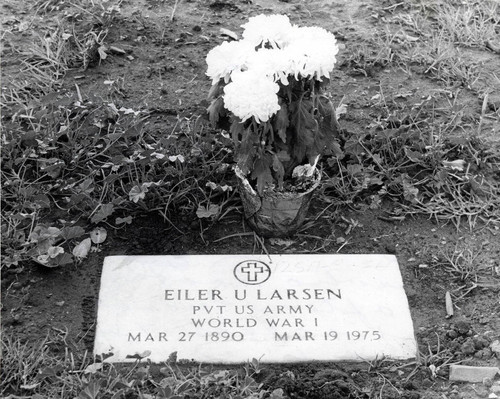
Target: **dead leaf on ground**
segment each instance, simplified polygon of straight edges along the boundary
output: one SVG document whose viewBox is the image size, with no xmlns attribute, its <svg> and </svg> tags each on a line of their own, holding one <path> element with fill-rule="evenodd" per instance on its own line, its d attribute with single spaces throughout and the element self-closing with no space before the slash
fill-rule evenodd
<svg viewBox="0 0 500 399">
<path fill-rule="evenodd" d="M 217 216 L 219 214 L 220 210 L 220 206 L 215 204 L 209 204 L 208 208 L 200 204 L 199 206 L 196 213 L 197 217 L 201 219 L 202 218 L 209 218 L 213 216 Z"/>
<path fill-rule="evenodd" d="M 138 360 L 142 359 L 151 355 L 151 351 L 149 350 L 147 350 L 141 353 L 136 353 L 133 355 L 127 355 L 126 358 L 129 359 L 138 359 Z"/>
<path fill-rule="evenodd" d="M 222 36 L 226 36 L 234 40 L 238 40 L 238 34 L 228 29 L 224 28 L 220 28 L 220 31 Z"/>
<path fill-rule="evenodd" d="M 281 246 L 288 247 L 296 243 L 294 242 L 296 241 L 284 239 L 278 238 L 270 238 L 270 240 L 269 240 L 271 245 L 276 245 Z"/>
<path fill-rule="evenodd" d="M 337 121 L 339 120 L 341 116 L 347 113 L 347 105 L 345 104 L 341 104 L 336 108 L 335 113 L 335 114 Z"/>
<path fill-rule="evenodd" d="M 102 369 L 103 365 L 103 363 L 94 363 L 89 365 L 88 365 L 84 371 L 85 374 L 94 374 L 98 371 Z"/>
<path fill-rule="evenodd" d="M 90 237 L 93 243 L 95 244 L 99 244 L 103 243 L 106 239 L 107 237 L 107 233 L 106 229 L 102 228 L 96 228 L 90 233 Z"/>
<path fill-rule="evenodd" d="M 118 47 L 114 46 L 110 46 L 109 48 L 110 52 L 117 54 L 122 55 L 126 54 L 126 51 Z"/>
<path fill-rule="evenodd" d="M 445 295 L 445 299 L 447 318 L 453 317 L 452 316 L 454 315 L 454 311 L 453 306 L 451 295 L 449 291 L 447 291 Z"/>
<path fill-rule="evenodd" d="M 72 252 L 74 256 L 78 259 L 81 259 L 86 258 L 90 250 L 91 246 L 91 240 L 90 238 L 86 238 L 77 245 L 74 247 Z"/>
</svg>

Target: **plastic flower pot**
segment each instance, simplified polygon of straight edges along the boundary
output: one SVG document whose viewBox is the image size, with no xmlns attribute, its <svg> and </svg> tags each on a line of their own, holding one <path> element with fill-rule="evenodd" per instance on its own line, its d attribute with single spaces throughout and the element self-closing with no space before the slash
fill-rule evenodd
<svg viewBox="0 0 500 399">
<path fill-rule="evenodd" d="M 255 232 L 264 237 L 287 237 L 295 234 L 302 225 L 306 217 L 314 191 L 320 185 L 321 175 L 317 169 L 313 175 L 310 188 L 303 192 L 281 192 L 270 190 L 266 190 L 262 196 L 256 192 L 245 177 L 236 170 L 236 174 L 238 178 L 238 186 L 244 209 L 245 218 L 250 226 Z"/>
</svg>

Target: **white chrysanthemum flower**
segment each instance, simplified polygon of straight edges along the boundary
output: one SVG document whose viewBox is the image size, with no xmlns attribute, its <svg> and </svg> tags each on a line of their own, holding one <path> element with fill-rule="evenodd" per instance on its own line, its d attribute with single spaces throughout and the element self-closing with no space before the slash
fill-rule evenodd
<svg viewBox="0 0 500 399">
<path fill-rule="evenodd" d="M 233 73 L 232 82 L 224 87 L 224 95 L 223 97 L 225 108 L 244 121 L 254 116 L 256 123 L 265 122 L 280 109 L 277 93 L 279 89 L 279 85 L 257 71 L 249 71 L 237 73 Z"/>
<path fill-rule="evenodd" d="M 323 77 L 328 77 L 333 69 L 336 62 L 336 56 L 339 50 L 334 35 L 323 28 L 317 27 L 295 27 L 290 33 L 290 45 L 285 48 L 288 53 L 288 57 L 293 61 L 290 73 L 296 77 L 300 76 L 310 78 L 315 78 L 319 80 Z"/>
<path fill-rule="evenodd" d="M 284 85 L 288 85 L 288 77 L 292 63 L 288 54 L 285 50 L 277 49 L 261 49 L 255 52 L 248 58 L 247 64 L 248 70 L 256 71 L 272 79 L 276 82 L 280 82 Z"/>
<path fill-rule="evenodd" d="M 246 41 L 235 41 L 229 42 L 225 41 L 220 45 L 212 49 L 207 55 L 206 60 L 208 66 L 206 74 L 212 79 L 212 84 L 217 83 L 222 77 L 227 84 L 229 81 L 233 71 L 241 71 L 245 69 L 246 60 L 254 51 L 254 47 Z"/>
<path fill-rule="evenodd" d="M 292 27 L 288 17 L 284 15 L 266 15 L 262 14 L 254 17 L 251 17 L 247 23 L 242 25 L 244 29 L 243 35 L 243 39 L 251 43 L 255 47 L 269 45 L 273 48 L 282 48 L 287 44 L 290 37 L 290 31 Z"/>
</svg>

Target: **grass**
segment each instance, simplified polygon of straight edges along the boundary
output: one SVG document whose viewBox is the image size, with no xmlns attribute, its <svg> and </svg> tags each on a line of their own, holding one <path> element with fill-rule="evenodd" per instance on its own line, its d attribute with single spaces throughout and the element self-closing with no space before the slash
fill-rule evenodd
<svg viewBox="0 0 500 399">
<path fill-rule="evenodd" d="M 4 109 L 2 130 L 3 228 L 4 266 L 17 265 L 23 261 L 47 256 L 47 251 L 60 247 L 69 255 L 83 235 L 66 239 L 60 236 L 42 242 L 33 235 L 35 229 L 54 227 L 60 230 L 81 226 L 88 232 L 98 222 L 114 228 L 144 212 L 157 212 L 175 229 L 172 213 L 197 214 L 200 219 L 218 221 L 235 209 L 233 201 L 234 191 L 222 190 L 231 179 L 232 145 L 226 136 L 209 128 L 202 117 L 179 117 L 169 133 L 151 128 L 149 113 L 115 106 L 124 95 L 124 77 L 110 78 L 108 97 L 97 103 L 85 98 L 77 83 L 74 92 L 61 96 L 54 92 L 69 69 L 86 69 L 106 58 L 106 38 L 119 16 L 119 7 L 90 2 L 87 7 L 77 7 L 83 18 L 76 24 L 63 16 L 55 25 L 33 33 L 31 47 L 13 47 L 12 52 L 21 60 L 20 74 L 9 79 L 1 97 Z M 498 23 L 489 13 L 495 5 L 489 2 L 467 3 L 460 6 L 442 4 L 421 10 L 413 4 L 407 12 L 396 7 L 388 9 L 394 21 L 376 32 L 371 40 L 346 55 L 343 65 L 352 73 L 358 73 L 368 78 L 386 68 L 434 76 L 453 92 L 451 101 L 446 90 L 436 92 L 419 104 L 398 101 L 399 95 L 380 84 L 379 94 L 372 99 L 373 117 L 367 132 L 357 136 L 346 136 L 343 159 L 327 159 L 325 193 L 340 197 L 346 203 L 362 202 L 373 208 L 379 207 L 383 199 L 402 200 L 402 209 L 408 214 L 425 214 L 440 220 L 451 221 L 458 227 L 465 221 L 470 228 L 481 222 L 499 222 L 498 182 L 490 178 L 500 162 L 500 151 L 481 141 L 481 126 L 497 117 L 483 105 L 480 117 L 467 120 L 464 113 L 466 105 L 459 101 L 460 85 L 472 90 L 483 77 L 481 65 L 468 62 L 456 46 L 486 48 L 481 44 L 494 38 Z M 78 223 L 56 223 L 54 215 L 70 212 Z M 41 1 L 35 9 L 40 13 L 51 12 L 56 4 Z M 463 171 L 445 166 L 451 161 L 463 161 L 467 166 Z M 61 254 L 48 262 L 70 261 L 69 256 Z M 468 133 L 477 128 L 477 135 Z"/>
<path fill-rule="evenodd" d="M 4 265 L 18 265 L 21 260 L 37 259 L 60 242 L 60 236 L 49 242 L 39 242 L 32 234 L 36 228 L 47 227 L 55 222 L 46 217 L 54 211 L 78 213 L 79 225 L 104 223 L 113 228 L 119 228 L 115 220 L 133 219 L 135 212 L 157 212 L 176 229 L 170 215 L 176 211 L 218 221 L 234 208 L 230 200 L 235 193 L 220 190 L 230 178 L 228 173 L 232 162 L 230 141 L 219 133 L 212 131 L 201 118 L 178 118 L 170 133 L 151 130 L 148 126 L 149 116 L 130 109 L 120 110 L 113 104 L 123 96 L 124 78 L 110 79 L 109 97 L 101 103 L 92 103 L 82 96 L 79 85 L 71 96 L 59 97 L 54 93 L 69 68 L 86 69 L 106 56 L 106 38 L 119 9 L 92 3 L 84 12 L 86 18 L 76 27 L 63 18 L 52 28 L 34 33 L 32 46 L 13 50 L 21 59 L 21 71 L 2 92 L 4 114 L 2 158 L 6 160 L 1 168 L 4 185 L 3 241 Z M 485 2 L 480 4 L 468 3 L 464 6 L 440 5 L 424 10 L 435 19 L 425 19 L 414 4 L 407 14 L 392 7 L 396 30 L 389 25 L 374 34 L 372 41 L 353 49 L 345 58 L 343 66 L 368 78 L 384 68 L 395 68 L 411 73 L 430 74 L 453 90 L 452 100 L 438 92 L 418 105 L 397 102 L 398 94 L 390 93 L 382 85 L 372 107 L 377 117 L 369 125 L 369 133 L 346 138 L 344 159 L 327 159 L 325 192 L 340 196 L 345 203 L 363 202 L 376 209 L 383 199 L 403 199 L 402 208 L 407 214 L 425 214 L 440 220 L 451 221 L 458 227 L 464 222 L 471 228 L 479 222 L 498 223 L 498 182 L 490 178 L 500 162 L 500 150 L 488 147 L 480 138 L 483 123 L 496 117 L 483 105 L 480 118 L 464 120 L 464 106 L 458 101 L 460 85 L 472 90 L 483 77 L 481 65 L 468 62 L 457 47 L 480 47 L 493 38 L 498 24 L 488 13 L 495 4 Z M 467 166 L 463 171 L 445 166 L 451 161 L 463 161 Z M 82 236 L 63 241 L 68 254 Z M 47 2 L 38 4 L 38 12 L 47 12 L 54 4 Z M 60 229 L 76 227 L 68 224 L 53 226 Z M 468 133 L 477 127 L 478 133 L 472 136 Z M 459 22 L 467 26 L 453 30 Z M 456 133 L 462 134 L 457 145 Z"/>
<path fill-rule="evenodd" d="M 370 206 L 377 207 L 377 203 L 381 196 L 397 199 L 403 198 L 407 200 L 400 205 L 407 214 L 425 214 L 437 219 L 452 222 L 459 228 L 464 221 L 471 229 L 480 221 L 486 223 L 498 223 L 500 219 L 498 194 L 500 189 L 498 183 L 488 178 L 500 163 L 498 148 L 487 166 L 483 162 L 487 150 L 484 142 L 475 137 L 456 136 L 456 128 L 464 123 L 457 122 L 455 112 L 446 115 L 443 123 L 436 126 L 437 114 L 433 104 L 426 104 L 430 109 L 425 111 L 421 109 L 401 111 L 390 105 L 389 99 L 380 94 L 380 101 L 383 115 L 370 131 L 348 140 L 345 146 L 345 158 L 341 160 L 329 160 L 331 168 L 327 172 L 332 177 L 326 184 L 326 189 L 334 192 L 349 203 L 372 194 Z M 478 167 L 485 167 L 481 172 Z"/>
<path fill-rule="evenodd" d="M 168 221 L 176 208 L 187 214 L 194 213 L 202 206 L 208 207 L 214 200 L 220 203 L 212 219 L 220 219 L 224 215 L 227 202 L 232 194 L 227 184 L 229 153 L 223 136 L 208 129 L 196 119 L 180 118 L 169 135 L 145 129 L 145 118 L 121 111 L 108 103 L 106 110 L 114 115 L 115 121 L 107 122 L 104 114 L 97 127 L 94 122 L 103 108 L 100 104 L 85 102 L 77 105 L 69 104 L 59 107 L 50 102 L 29 109 L 26 115 L 42 115 L 28 117 L 28 123 L 33 128 L 28 139 L 18 134 L 18 129 L 4 133 L 3 157 L 7 160 L 3 165 L 4 199 L 4 253 L 9 254 L 4 261 L 16 265 L 20 260 L 35 259 L 56 244 L 60 237 L 56 237 L 49 246 L 33 237 L 34 228 L 48 224 L 60 229 L 91 226 L 101 222 L 116 229 L 116 218 L 135 217 L 145 212 L 158 212 Z M 78 223 L 55 223 L 47 215 L 60 213 L 74 215 Z M 65 253 L 71 252 L 72 242 L 68 243 Z M 209 182 L 212 189 L 205 187 Z"/>
<path fill-rule="evenodd" d="M 476 2 L 468 0 L 457 5 L 446 3 L 440 3 L 436 11 L 438 25 L 447 35 L 450 42 L 463 46 L 485 48 L 488 42 L 492 41 L 494 37 L 499 35 L 496 32 L 500 26 L 500 18 L 498 18 L 500 10 L 500 6 L 497 2 L 489 0 L 480 2 Z"/>
<path fill-rule="evenodd" d="M 379 82 L 380 90 L 371 100 L 372 115 L 376 115 L 368 125 L 368 132 L 346 138 L 344 159 L 330 159 L 327 174 L 331 177 L 325 186 L 328 193 L 339 196 L 347 204 L 364 199 L 368 207 L 376 208 L 381 198 L 403 201 L 401 207 L 406 214 L 424 214 L 442 221 L 451 222 L 458 228 L 465 225 L 472 229 L 479 223 L 500 223 L 499 203 L 500 185 L 494 175 L 500 164 L 500 143 L 487 133 L 486 125 L 500 119 L 499 112 L 487 109 L 488 93 L 500 89 L 499 80 L 484 66 L 488 59 L 469 54 L 470 49 L 486 51 L 488 42 L 499 40 L 499 22 L 494 11 L 498 10 L 498 3 L 490 1 L 480 2 L 465 1 L 460 3 L 446 2 L 432 4 L 412 3 L 376 10 L 385 20 L 362 45 L 349 49 L 343 64 L 347 71 L 370 78 L 382 71 L 406 74 L 421 79 L 430 77 L 436 82 L 431 92 L 427 89 L 402 94 L 389 92 L 390 88 Z M 398 96 L 412 97 L 413 93 L 427 99 L 416 104 L 411 101 L 398 101 Z M 465 167 L 455 169 L 454 162 Z"/>
<path fill-rule="evenodd" d="M 212 200 L 222 200 L 217 212 L 206 218 L 211 220 L 223 217 L 229 192 L 220 192 L 226 174 L 229 159 L 228 140 L 211 130 L 197 117 L 190 118 L 178 117 L 170 132 L 156 131 L 149 127 L 149 115 L 129 108 L 117 108 L 115 103 L 124 97 L 124 77 L 113 78 L 107 97 L 97 100 L 84 97 L 77 83 L 73 92 L 57 93 L 65 74 L 71 69 L 85 70 L 106 59 L 108 48 L 105 41 L 110 28 L 117 20 L 121 2 L 112 5 L 91 1 L 80 5 L 70 5 L 83 14 L 75 23 L 72 14 L 67 12 L 52 26 L 32 30 L 31 46 L 21 46 L 13 41 L 11 55 L 18 58 L 21 66 L 18 73 L 8 77 L 2 92 L 3 121 L 2 128 L 2 171 L 3 190 L 2 205 L 2 267 L 17 266 L 30 259 L 49 266 L 66 264 L 75 260 L 72 251 L 82 238 L 82 234 L 72 234 L 82 228 L 87 232 L 98 222 L 110 228 L 120 228 L 144 212 L 157 212 L 175 228 L 175 224 L 170 221 L 171 215 L 179 210 L 185 214 L 194 213 L 202 206 L 209 206 Z M 36 13 L 59 12 L 54 2 L 38 2 Z M 51 237 L 42 239 L 37 232 L 55 229 Z M 64 252 L 54 257 L 54 248 Z M 208 182 L 214 186 L 212 190 L 205 189 Z M 67 215 L 74 216 L 73 221 L 66 221 Z M 74 232 L 67 238 L 64 231 Z"/>
<path fill-rule="evenodd" d="M 85 351 L 70 349 L 73 344 L 67 343 L 65 334 L 51 334 L 34 346 L 2 333 L 2 367 L 0 373 L 0 396 L 5 397 L 12 395 L 35 398 L 73 398 L 84 399 L 134 397 L 146 399 L 179 399 L 188 396 L 192 398 L 223 397 L 246 398 L 261 398 L 265 396 L 271 399 L 280 399 L 284 397 L 282 388 L 269 391 L 254 379 L 263 370 L 255 358 L 242 368 L 229 370 L 219 369 L 209 371 L 195 365 L 191 366 L 179 364 L 174 360 L 160 365 L 153 365 L 140 359 L 129 365 L 115 366 L 111 364 L 98 362 Z"/>
<path fill-rule="evenodd" d="M 483 252 L 483 244 L 473 245 L 466 243 L 457 243 L 453 249 L 441 250 L 440 253 L 440 264 L 460 283 L 465 283 L 473 286 L 477 286 L 481 279 L 481 275 L 488 271 L 488 269 L 491 267 L 484 263 L 481 256 Z"/>
<path fill-rule="evenodd" d="M 365 45 L 363 50 L 356 49 L 357 54 L 354 58 L 363 58 L 365 63 L 393 63 L 408 71 L 412 65 L 419 71 L 419 66 L 424 66 L 424 73 L 430 75 L 449 86 L 460 84 L 476 89 L 478 80 L 487 81 L 493 77 L 488 73 L 483 71 L 482 64 L 488 62 L 488 56 L 483 60 L 477 60 L 477 52 L 472 56 L 465 56 L 471 48 L 485 50 L 499 41 L 500 21 L 498 17 L 499 6 L 497 2 L 489 0 L 482 2 L 469 0 L 462 2 L 437 2 L 432 4 L 420 3 L 410 3 L 402 10 L 397 7 L 386 9 L 393 22 L 377 32 L 371 40 L 372 46 Z M 371 48 L 377 49 L 371 54 L 365 50 Z"/>
</svg>

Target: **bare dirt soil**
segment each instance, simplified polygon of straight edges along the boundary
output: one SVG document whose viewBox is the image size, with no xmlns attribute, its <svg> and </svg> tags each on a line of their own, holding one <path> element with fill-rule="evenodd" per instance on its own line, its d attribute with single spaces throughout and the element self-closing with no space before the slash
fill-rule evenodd
<svg viewBox="0 0 500 399">
<path fill-rule="evenodd" d="M 145 212 L 130 225 L 119 229 L 109 229 L 107 240 L 82 263 L 51 269 L 32 263 L 5 270 L 2 277 L 2 333 L 36 341 L 53 332 L 64 335 L 76 350 L 92 350 L 101 269 L 104 257 L 110 255 L 171 254 L 292 253 L 386 253 L 397 255 L 421 353 L 416 361 L 396 362 L 385 358 L 373 363 L 282 365 L 264 365 L 260 378 L 265 387 L 282 388 L 289 398 L 474 398 L 489 394 L 489 386 L 481 384 L 458 384 L 448 381 L 448 366 L 455 363 L 483 366 L 500 366 L 500 358 L 490 348 L 491 343 L 500 338 L 500 254 L 499 225 L 483 223 L 470 230 L 465 221 L 460 228 L 422 216 L 402 216 L 398 202 L 383 202 L 378 208 L 367 204 L 347 205 L 324 210 L 334 192 L 326 187 L 315 197 L 305 225 L 298 235 L 289 239 L 262 241 L 250 233 L 236 200 L 230 214 L 216 222 L 180 214 L 167 222 L 157 215 Z M 227 37 L 221 36 L 221 27 L 240 34 L 241 26 L 250 16 L 262 13 L 287 13 L 296 24 L 321 26 L 333 32 L 344 48 L 362 46 L 374 27 L 385 23 L 383 11 L 405 6 L 391 1 L 376 2 L 284 1 L 205 1 L 180 1 L 171 22 L 174 1 L 124 1 L 106 39 L 106 44 L 124 51 L 109 51 L 108 57 L 86 68 L 68 71 L 56 95 L 61 98 L 84 98 L 99 102 L 112 98 L 117 108 L 124 107 L 147 115 L 147 129 L 168 133 L 175 131 L 180 117 L 205 116 L 210 83 L 205 74 L 205 57 L 208 51 Z M 334 102 L 348 104 L 347 114 L 339 121 L 350 134 L 361 133 L 376 118 L 378 94 L 382 88 L 407 106 L 420 102 L 439 86 L 424 75 L 375 65 L 362 69 L 341 50 L 338 66 L 332 77 L 330 91 Z M 34 16 L 28 3 L 8 0 L 2 4 L 4 25 L 18 32 L 3 47 L 26 41 L 32 27 L 56 24 L 51 10 Z M 466 113 L 481 114 L 481 100 L 464 90 L 458 101 Z M 500 71 L 498 54 L 481 52 L 485 66 Z M 19 66 L 15 60 L 4 59 L 2 63 L 3 75 L 14 74 Z M 450 291 L 454 305 L 454 317 L 446 318 L 445 293 Z M 468 259 L 452 259 L 456 249 L 471 255 L 469 271 L 465 265 Z M 63 1 L 57 3 L 58 12 L 71 4 Z M 499 127 L 492 123 L 491 135 L 498 135 Z M 29 21 L 30 27 L 24 31 L 23 21 Z M 459 267 L 446 260 L 446 253 Z M 472 49 L 467 55 L 477 60 Z M 442 88 L 444 102 L 447 91 Z"/>
</svg>

